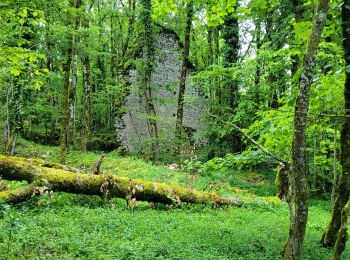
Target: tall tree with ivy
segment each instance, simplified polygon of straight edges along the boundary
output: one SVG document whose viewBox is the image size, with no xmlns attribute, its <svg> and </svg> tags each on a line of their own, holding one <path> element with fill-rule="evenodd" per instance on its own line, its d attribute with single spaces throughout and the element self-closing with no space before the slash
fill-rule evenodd
<svg viewBox="0 0 350 260">
<path fill-rule="evenodd" d="M 69 148 L 69 135 L 72 130 L 68 127 L 72 126 L 70 124 L 71 109 L 72 103 L 70 92 L 71 94 L 71 85 L 70 76 L 72 64 L 73 46 L 73 38 L 71 30 L 73 29 L 74 17 L 72 13 L 75 6 L 74 0 L 69 0 L 68 5 L 66 12 L 66 25 L 68 29 L 67 34 L 65 48 L 65 61 L 63 65 L 64 78 L 63 79 L 63 90 L 61 102 L 62 109 L 61 116 L 61 137 L 60 141 L 61 145 L 60 160 L 61 163 L 65 163 L 66 158 L 66 154 Z"/>
<path fill-rule="evenodd" d="M 288 198 L 290 211 L 290 226 L 289 237 L 285 248 L 284 255 L 285 259 L 301 259 L 301 251 L 304 239 L 308 215 L 309 192 L 308 188 L 306 151 L 306 135 L 307 119 L 309 108 L 310 89 L 312 83 L 313 73 L 317 51 L 326 20 L 329 7 L 329 0 L 320 0 L 316 9 L 314 17 L 313 24 L 307 45 L 302 67 L 299 84 L 299 89 L 296 101 L 295 107 L 292 155 L 292 167 L 289 172 L 290 193 Z"/>
<path fill-rule="evenodd" d="M 190 0 L 187 4 L 186 8 L 187 12 L 186 18 L 186 22 L 184 38 L 185 38 L 183 51 L 182 56 L 182 64 L 180 77 L 179 82 L 178 100 L 176 121 L 176 131 L 175 129 L 177 140 L 181 141 L 184 131 L 183 126 L 184 102 L 185 93 L 186 85 L 186 81 L 189 69 L 190 62 L 189 60 L 191 36 L 192 24 L 193 20 L 194 8 L 194 1 Z M 179 147 L 177 147 L 177 153 L 179 153 Z"/>
<path fill-rule="evenodd" d="M 158 133 L 157 116 L 152 95 L 152 73 L 154 69 L 155 57 L 155 46 L 156 42 L 155 37 L 152 18 L 152 4 L 151 0 L 141 0 L 141 6 L 140 19 L 142 31 L 141 38 L 143 59 L 142 63 L 143 65 L 141 73 L 141 81 L 143 92 L 145 105 L 145 109 L 147 114 L 147 122 L 148 130 L 151 140 L 151 157 L 153 161 L 157 161 L 159 154 L 159 146 Z"/>
<path fill-rule="evenodd" d="M 345 65 L 345 73 L 346 77 L 344 89 L 345 109 L 345 115 L 341 133 L 341 158 L 342 170 L 338 178 L 337 187 L 337 191 L 333 207 L 332 214 L 330 221 L 323 233 L 321 241 L 322 245 L 326 247 L 335 247 L 334 255 L 334 259 L 340 259 L 342 252 L 344 251 L 347 238 L 347 221 L 349 208 L 350 186 L 350 68 L 350 0 L 345 0 L 342 6 L 342 22 L 343 42 Z"/>
<path fill-rule="evenodd" d="M 224 22 L 221 30 L 222 38 L 224 42 L 222 50 L 223 58 L 223 66 L 227 68 L 232 66 L 236 66 L 239 61 L 240 42 L 239 35 L 239 23 L 237 15 L 238 1 L 235 7 L 235 12 L 231 12 L 224 17 Z M 224 87 L 223 85 L 226 100 L 221 102 L 226 105 L 227 105 L 231 113 L 236 114 L 239 102 L 239 82 L 237 78 L 224 78 Z M 242 149 L 242 143 L 241 138 L 239 134 L 233 130 L 223 141 L 228 143 L 229 148 L 229 152 L 240 152 Z"/>
</svg>

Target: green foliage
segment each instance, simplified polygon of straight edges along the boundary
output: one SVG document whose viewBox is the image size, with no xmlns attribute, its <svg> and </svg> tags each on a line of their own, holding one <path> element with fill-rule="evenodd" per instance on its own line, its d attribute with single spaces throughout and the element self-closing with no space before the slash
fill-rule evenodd
<svg viewBox="0 0 350 260">
<path fill-rule="evenodd" d="M 2 255 L 7 258 L 21 257 L 26 258 L 87 258 L 91 257 L 120 258 L 186 258 L 190 257 L 204 259 L 223 258 L 254 259 L 265 258 L 270 259 L 280 257 L 284 239 L 288 231 L 288 209 L 286 204 L 280 202 L 278 198 L 272 197 L 275 192 L 273 186 L 274 174 L 270 171 L 255 172 L 235 170 L 229 186 L 225 179 L 216 179 L 216 186 L 200 169 L 207 169 L 209 175 L 216 171 L 222 173 L 224 169 L 228 170 L 229 162 L 225 163 L 224 159 L 216 158 L 206 165 L 197 161 L 188 162 L 184 168 L 186 173 L 178 170 L 171 170 L 161 166 L 156 166 L 131 157 L 120 157 L 117 152 L 107 154 L 102 166 L 104 171 L 135 178 L 173 183 L 183 182 L 186 174 L 198 176 L 195 187 L 207 189 L 209 185 L 225 196 L 240 197 L 244 203 L 242 208 L 214 209 L 207 206 L 194 206 L 184 205 L 171 209 L 157 205 L 153 210 L 145 203 L 138 203 L 133 212 L 127 209 L 124 201 L 119 199 L 106 201 L 98 197 L 58 193 L 54 195 L 49 207 L 44 203 L 38 206 L 38 198 L 16 206 L 2 205 L 0 223 L 0 248 Z M 331 211 L 329 202 L 317 200 L 311 201 L 310 216 L 304 250 L 304 257 L 312 259 L 327 259 L 332 252 L 320 247 L 318 241 Z M 59 151 L 56 147 L 38 145 L 21 139 L 19 149 L 20 155 L 42 157 L 48 160 L 57 160 Z M 67 164 L 89 170 L 100 155 L 92 152 L 76 152 L 68 153 Z M 14 187 L 25 184 L 9 182 Z M 348 248 L 343 255 L 347 257 L 350 253 Z"/>
<path fill-rule="evenodd" d="M 63 116 L 72 117 L 74 148 L 79 148 L 86 108 L 90 110 L 87 149 L 93 151 L 103 150 L 108 152 L 102 165 L 102 172 L 159 182 L 177 183 L 201 190 L 214 190 L 223 195 L 240 197 L 245 204 L 240 210 L 199 208 L 184 205 L 173 210 L 159 208 L 152 210 L 142 203 L 133 213 L 126 210 L 123 201 L 111 201 L 59 193 L 49 209 L 46 205 L 36 206 L 41 197 L 15 207 L 0 205 L 0 252 L 7 258 L 111 258 L 180 259 L 184 258 L 205 259 L 274 259 L 279 257 L 288 228 L 287 207 L 275 197 L 276 190 L 273 184 L 276 162 L 233 129 L 232 124 L 237 125 L 269 151 L 286 161 L 291 161 L 294 108 L 304 51 L 309 36 L 315 1 L 305 1 L 297 7 L 292 5 L 301 1 L 261 0 L 242 1 L 230 0 L 194 1 L 194 14 L 191 33 L 190 62 L 193 67 L 188 88 L 193 86 L 201 90 L 207 111 L 222 120 L 206 115 L 203 120 L 208 126 L 204 133 L 196 133 L 204 139 L 203 155 L 193 148 L 191 137 L 184 131 L 179 134 L 181 153 L 175 157 L 172 151 L 179 141 L 163 137 L 176 126 L 160 127 L 158 139 L 161 163 L 184 162 L 180 165 L 161 166 L 147 163 L 135 156 L 124 157 L 124 151 L 119 145 L 116 123 L 126 112 L 125 99 L 134 86 L 142 100 L 158 87 L 170 90 L 178 87 L 177 81 L 168 86 L 151 85 L 151 76 L 158 63 L 156 24 L 170 28 L 182 44 L 185 35 L 187 0 L 97 1 L 83 1 L 81 8 L 74 7 L 75 1 L 20 1 L 2 0 L 0 6 L 0 124 L 4 134 L 4 151 L 10 153 L 18 135 L 43 144 L 58 144 L 59 124 Z M 342 1 L 332 1 L 328 19 L 319 48 L 312 83 L 306 147 L 311 191 L 320 194 L 329 194 L 335 173 L 340 173 L 340 130 L 343 119 L 343 93 L 345 73 L 350 68 L 344 66 L 340 12 Z M 305 258 L 324 259 L 329 257 L 329 252 L 318 247 L 318 240 L 331 208 L 322 201 L 312 201 L 304 253 Z M 57 162 L 59 148 L 37 145 L 19 138 L 16 153 L 28 157 L 39 157 Z M 71 151 L 67 156 L 67 164 L 90 172 L 101 152 Z M 67 57 L 75 62 L 69 72 L 71 106 L 69 115 L 61 113 L 64 66 Z M 147 159 L 152 158 L 153 136 L 139 145 L 137 154 Z M 147 109 L 139 114 L 150 123 L 163 123 L 164 119 Z M 133 86 L 127 81 L 131 69 L 135 67 L 142 82 Z M 17 188 L 27 183 L 3 181 L 4 187 Z M 85 87 L 90 87 L 91 102 L 85 98 Z M 84 85 L 83 76 L 88 72 L 90 86 Z M 77 71 L 77 82 L 73 91 L 73 71 Z M 72 58 L 67 56 L 67 43 L 72 49 Z M 83 57 L 88 57 L 89 65 L 83 64 Z M 156 101 L 178 103 L 175 97 L 172 101 Z"/>
<path fill-rule="evenodd" d="M 108 133 L 102 134 L 104 133 L 101 133 L 90 136 L 87 146 L 87 150 L 92 151 L 104 151 L 109 152 L 115 150 L 120 146 L 116 140 L 118 139 L 116 133 Z"/>
</svg>

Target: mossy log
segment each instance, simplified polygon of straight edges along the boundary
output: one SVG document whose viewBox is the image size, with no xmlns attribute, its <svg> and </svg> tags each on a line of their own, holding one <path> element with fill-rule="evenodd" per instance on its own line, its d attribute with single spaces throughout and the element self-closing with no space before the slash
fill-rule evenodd
<svg viewBox="0 0 350 260">
<path fill-rule="evenodd" d="M 34 190 L 34 186 L 32 185 L 27 185 L 27 186 L 5 191 L 0 192 L 0 204 L 3 203 L 19 203 L 27 200 L 31 198 Z"/>
<path fill-rule="evenodd" d="M 24 180 L 35 186 L 44 185 L 55 191 L 79 194 L 93 195 L 123 198 L 128 199 L 135 199 L 139 201 L 146 201 L 158 203 L 168 204 L 184 202 L 189 203 L 209 203 L 217 205 L 239 205 L 240 201 L 235 198 L 229 198 L 221 197 L 215 193 L 201 192 L 176 185 L 169 185 L 161 183 L 151 182 L 104 174 L 100 175 L 74 173 L 66 170 L 58 169 L 59 167 L 52 168 L 46 167 L 37 160 L 15 157 L 11 157 L 0 155 L 0 176 L 7 180 Z"/>
</svg>

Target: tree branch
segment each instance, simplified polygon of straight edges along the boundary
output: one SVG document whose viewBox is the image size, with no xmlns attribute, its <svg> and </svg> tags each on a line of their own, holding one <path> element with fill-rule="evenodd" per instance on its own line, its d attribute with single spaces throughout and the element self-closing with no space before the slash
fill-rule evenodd
<svg viewBox="0 0 350 260">
<path fill-rule="evenodd" d="M 209 116 L 218 120 L 222 123 L 233 127 L 236 130 L 243 136 L 256 146 L 266 154 L 277 161 L 282 163 L 287 166 L 288 162 L 282 159 L 276 155 L 269 151 L 259 143 L 251 137 L 246 133 L 244 132 L 245 131 L 233 123 L 225 121 L 221 118 L 218 116 L 213 114 L 208 111 L 207 112 Z"/>
</svg>

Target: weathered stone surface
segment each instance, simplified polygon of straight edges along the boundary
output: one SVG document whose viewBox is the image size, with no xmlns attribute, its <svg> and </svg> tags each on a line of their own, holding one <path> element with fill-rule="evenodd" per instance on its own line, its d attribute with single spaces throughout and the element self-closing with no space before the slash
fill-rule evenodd
<svg viewBox="0 0 350 260">
<path fill-rule="evenodd" d="M 182 61 L 180 60 L 181 54 L 181 48 L 177 39 L 172 33 L 160 31 L 157 42 L 157 61 L 156 68 L 152 76 L 152 93 L 158 120 L 158 125 L 161 150 L 167 150 L 172 148 L 170 146 L 174 137 L 176 118 L 179 82 Z M 140 84 L 138 84 L 138 74 L 137 70 L 131 70 L 130 75 L 130 81 L 132 84 L 130 92 L 126 99 L 126 112 L 119 123 L 117 123 L 119 137 L 122 144 L 129 152 L 135 152 L 149 145 L 150 137 L 147 126 L 145 107 Z M 191 86 L 187 83 L 186 88 L 183 125 L 193 131 L 193 140 L 196 147 L 205 141 L 201 138 L 201 133 L 205 127 L 203 120 L 204 114 L 204 100 L 199 90 Z"/>
</svg>

